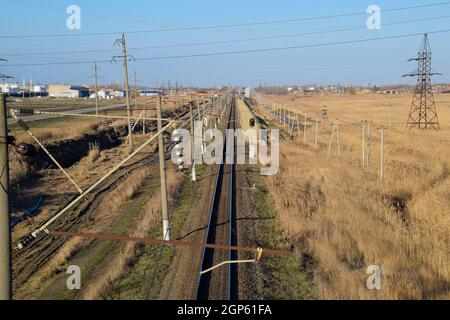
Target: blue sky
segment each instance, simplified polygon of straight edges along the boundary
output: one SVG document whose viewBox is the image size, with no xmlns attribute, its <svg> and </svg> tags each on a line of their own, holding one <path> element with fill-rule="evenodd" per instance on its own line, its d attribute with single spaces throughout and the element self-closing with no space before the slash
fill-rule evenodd
<svg viewBox="0 0 450 320">
<path fill-rule="evenodd" d="M 0 56 L 9 60 L 0 64 L 0 73 L 7 73 L 20 81 L 24 78 L 45 83 L 91 83 L 92 64 L 45 66 L 7 67 L 8 64 L 106 60 L 120 53 L 118 48 L 113 46 L 116 35 L 92 36 L 69 36 L 73 34 L 104 32 L 113 32 L 230 24 L 303 18 L 365 12 L 369 5 L 376 4 L 382 9 L 382 24 L 388 24 L 379 30 L 368 30 L 365 26 L 368 15 L 350 16 L 318 20 L 224 28 L 166 32 L 127 34 L 127 42 L 130 54 L 137 58 L 159 57 L 306 45 L 450 29 L 450 17 L 395 25 L 388 25 L 392 23 L 450 15 L 450 4 L 425 8 L 387 12 L 383 10 L 442 2 L 438 0 L 415 1 L 339 1 L 333 0 L 299 1 L 290 0 L 268 1 L 261 0 L 193 1 L 129 1 L 125 2 L 72 0 L 20 0 L 16 1 L 2 0 L 3 17 L 0 21 L 0 36 L 47 34 L 67 34 L 69 37 L 1 39 Z M 415 79 L 405 79 L 400 76 L 416 68 L 414 63 L 406 61 L 416 54 L 420 45 L 421 36 L 351 44 L 254 53 L 130 62 L 129 67 L 130 76 L 136 70 L 141 84 L 151 86 L 163 81 L 178 82 L 183 85 L 204 86 L 235 85 L 256 86 L 261 83 L 274 84 L 387 84 L 408 82 L 413 83 Z M 434 82 L 450 82 L 450 67 L 447 56 L 450 51 L 449 33 L 430 34 L 430 41 L 433 53 L 433 68 L 445 75 L 434 78 Z M 357 30 L 252 41 L 233 42 L 217 44 L 132 50 L 134 48 L 288 35 L 353 27 L 362 27 Z M 102 83 L 122 82 L 122 64 L 102 63 L 99 67 Z M 67 30 L 66 25 L 66 8 L 73 3 L 81 8 L 81 30 Z M 104 49 L 113 51 L 103 52 L 54 54 L 23 56 L 16 54 Z"/>
</svg>

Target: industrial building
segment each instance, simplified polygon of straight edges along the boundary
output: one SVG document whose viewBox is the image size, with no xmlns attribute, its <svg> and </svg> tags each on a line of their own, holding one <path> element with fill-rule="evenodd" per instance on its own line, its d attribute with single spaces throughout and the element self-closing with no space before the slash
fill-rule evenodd
<svg viewBox="0 0 450 320">
<path fill-rule="evenodd" d="M 20 93 L 20 88 L 18 84 L 12 83 L 14 84 L 6 83 L 0 83 L 0 93 L 5 93 L 11 95 L 16 95 Z"/>
<path fill-rule="evenodd" d="M 88 87 L 71 85 L 61 85 L 58 84 L 54 85 L 49 85 L 48 88 L 48 93 L 50 97 L 61 98 L 85 98 L 89 97 L 90 92 Z"/>
</svg>

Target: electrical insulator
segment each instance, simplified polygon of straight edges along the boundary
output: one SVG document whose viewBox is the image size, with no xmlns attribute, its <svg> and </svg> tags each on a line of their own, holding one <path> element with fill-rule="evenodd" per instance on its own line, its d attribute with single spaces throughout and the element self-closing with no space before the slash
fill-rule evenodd
<svg viewBox="0 0 450 320">
<path fill-rule="evenodd" d="M 184 171 L 183 150 L 181 144 L 183 136 L 177 131 L 179 130 L 175 130 L 172 134 L 172 141 L 176 142 L 176 144 L 173 151 L 175 156 L 176 156 L 176 160 L 175 161 L 178 166 L 178 170 L 180 171 Z"/>
<path fill-rule="evenodd" d="M 21 144 L 14 145 L 16 151 L 21 155 L 31 156 L 32 155 L 36 152 L 36 148 L 33 145 L 24 143 L 19 143 Z"/>
</svg>

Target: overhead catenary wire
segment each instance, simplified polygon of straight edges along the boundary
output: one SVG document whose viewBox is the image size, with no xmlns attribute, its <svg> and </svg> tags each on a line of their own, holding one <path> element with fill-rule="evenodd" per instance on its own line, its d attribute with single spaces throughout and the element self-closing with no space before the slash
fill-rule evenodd
<svg viewBox="0 0 450 320">
<path fill-rule="evenodd" d="M 129 50 L 137 51 L 141 50 L 182 47 L 205 46 L 209 45 L 233 43 L 256 41 L 265 40 L 299 37 L 303 36 L 323 34 L 348 31 L 362 30 L 366 30 L 367 27 L 356 26 L 354 27 L 350 27 L 313 31 L 312 32 L 296 33 L 268 36 L 247 38 L 224 40 L 197 42 L 188 43 L 168 44 L 157 45 L 137 47 L 131 47 L 127 49 Z M 24 53 L 1 53 L 1 55 L 9 57 L 37 56 L 40 55 L 53 55 L 76 54 L 92 53 L 113 52 L 116 50 L 112 49 L 88 49 L 86 50 L 77 50 L 55 51 Z M 389 23 L 383 23 L 383 27 L 396 25 L 407 24 L 416 22 L 433 21 L 441 19 L 450 18 L 450 15 L 445 15 L 443 16 L 438 16 L 415 19 Z"/>
<path fill-rule="evenodd" d="M 227 51 L 194 54 L 176 55 L 161 56 L 138 58 L 134 59 L 134 61 L 145 61 L 164 60 L 175 59 L 190 58 L 214 56 L 233 55 L 238 54 L 255 53 L 279 51 L 292 50 L 296 49 L 311 48 L 360 43 L 377 41 L 412 37 L 419 36 L 423 36 L 423 32 L 419 33 L 415 33 L 369 38 L 349 40 L 312 44 L 267 48 L 243 50 Z M 15 64 L 5 64 L 4 67 L 22 67 L 61 65 L 92 64 L 96 62 L 99 63 L 110 63 L 110 60 L 76 61 L 59 62 L 37 63 Z M 431 34 L 446 33 L 450 32 L 450 29 L 445 29 L 441 30 L 437 30 L 426 32 L 426 33 Z"/>
<path fill-rule="evenodd" d="M 171 32 L 187 31 L 230 28 L 254 26 L 263 25 L 278 24 L 298 22 L 317 21 L 345 17 L 368 15 L 366 11 L 360 11 L 358 12 L 352 12 L 340 14 L 307 17 L 287 19 L 273 20 L 250 22 L 216 25 L 194 26 L 167 28 L 128 31 L 81 33 L 51 34 L 30 34 L 26 35 L 22 34 L 16 35 L 0 35 L 0 39 L 29 38 L 43 38 L 66 37 L 100 36 L 113 35 L 120 34 L 124 32 L 128 34 L 148 33 Z M 387 9 L 383 10 L 384 13 L 433 7 L 450 5 L 450 1 L 441 2 L 419 5 Z"/>
</svg>

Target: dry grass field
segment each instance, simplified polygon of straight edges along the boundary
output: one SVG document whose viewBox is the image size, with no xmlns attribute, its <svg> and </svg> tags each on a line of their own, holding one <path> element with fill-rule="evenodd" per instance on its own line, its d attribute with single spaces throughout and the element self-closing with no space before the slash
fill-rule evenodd
<svg viewBox="0 0 450 320">
<path fill-rule="evenodd" d="M 303 127 L 295 139 L 282 141 L 280 152 L 280 172 L 267 180 L 285 234 L 300 251 L 302 267 L 311 274 L 317 284 L 319 298 L 328 299 L 450 299 L 450 291 L 450 174 L 450 95 L 437 95 L 436 100 L 442 131 L 404 130 L 412 95 L 368 95 L 348 96 L 313 96 L 309 97 L 265 96 L 259 99 L 259 109 L 273 126 L 277 125 L 273 118 L 263 107 L 269 104 L 308 114 L 307 143 L 303 144 Z M 327 106 L 330 122 L 338 119 L 341 125 L 339 131 L 342 155 L 338 157 L 334 143 L 330 159 L 326 159 L 332 129 L 319 125 L 317 151 L 314 146 L 314 127 L 312 118 L 316 117 L 323 105 Z M 369 167 L 363 170 L 361 163 L 361 129 L 357 124 L 362 120 L 371 121 L 372 145 Z M 374 264 L 380 266 L 382 274 L 382 290 L 370 290 L 366 289 L 367 267 Z M 377 129 L 383 122 L 388 129 L 385 133 L 385 178 L 382 184 L 379 179 L 380 163 L 380 133 Z"/>
</svg>

